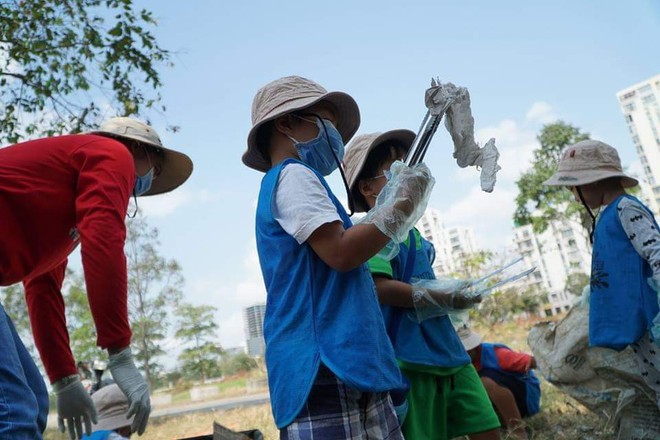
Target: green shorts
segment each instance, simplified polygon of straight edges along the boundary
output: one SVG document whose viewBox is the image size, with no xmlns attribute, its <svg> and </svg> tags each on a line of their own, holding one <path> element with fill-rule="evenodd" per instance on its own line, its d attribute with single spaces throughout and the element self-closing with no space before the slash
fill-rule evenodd
<svg viewBox="0 0 660 440">
<path fill-rule="evenodd" d="M 400 362 L 401 371 L 411 384 L 408 398 L 409 410 L 402 428 L 405 439 L 426 440 L 447 439 L 492 430 L 500 427 L 500 423 L 476 370 L 471 364 L 455 368 L 430 367 Z"/>
</svg>

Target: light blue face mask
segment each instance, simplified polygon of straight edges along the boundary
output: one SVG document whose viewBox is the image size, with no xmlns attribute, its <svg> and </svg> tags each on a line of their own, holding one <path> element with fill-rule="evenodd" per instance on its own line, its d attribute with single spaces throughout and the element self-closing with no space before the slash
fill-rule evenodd
<svg viewBox="0 0 660 440">
<path fill-rule="evenodd" d="M 134 193 L 136 196 L 140 196 L 150 190 L 152 184 L 154 172 L 154 167 L 151 167 L 145 175 L 141 176 L 136 176 L 135 180 Z"/>
<path fill-rule="evenodd" d="M 327 176 L 337 169 L 344 156 L 344 143 L 339 132 L 329 120 L 317 118 L 315 122 L 319 130 L 318 136 L 311 140 L 304 142 L 300 142 L 290 136 L 289 137 L 293 142 L 301 161 L 318 171 L 322 176 Z M 313 121 L 299 117 L 299 118 L 311 123 Z"/>
</svg>

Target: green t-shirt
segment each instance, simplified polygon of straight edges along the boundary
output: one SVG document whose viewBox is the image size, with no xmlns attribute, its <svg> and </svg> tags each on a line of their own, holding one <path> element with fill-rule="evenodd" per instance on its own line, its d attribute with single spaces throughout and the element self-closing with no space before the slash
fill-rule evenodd
<svg viewBox="0 0 660 440">
<path fill-rule="evenodd" d="M 391 261 L 384 257 L 384 250 L 368 260 L 368 264 L 370 271 L 373 275 L 385 276 L 389 278 L 393 278 L 393 270 L 391 265 Z M 420 249 L 422 245 L 421 235 L 418 230 L 414 227 L 413 232 L 415 239 L 416 249 Z M 409 248 L 409 235 L 402 244 Z"/>
</svg>

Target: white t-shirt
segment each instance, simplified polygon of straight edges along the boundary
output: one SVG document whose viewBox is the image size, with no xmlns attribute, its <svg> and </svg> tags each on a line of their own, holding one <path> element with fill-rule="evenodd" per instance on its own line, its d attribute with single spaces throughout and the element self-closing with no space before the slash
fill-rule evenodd
<svg viewBox="0 0 660 440">
<path fill-rule="evenodd" d="M 314 172 L 303 165 L 295 163 L 282 168 L 273 197 L 272 212 L 275 219 L 288 234 L 294 237 L 299 244 L 304 243 L 314 231 L 324 224 L 336 221 L 341 221 L 338 211 L 329 197 L 328 192 Z"/>
</svg>

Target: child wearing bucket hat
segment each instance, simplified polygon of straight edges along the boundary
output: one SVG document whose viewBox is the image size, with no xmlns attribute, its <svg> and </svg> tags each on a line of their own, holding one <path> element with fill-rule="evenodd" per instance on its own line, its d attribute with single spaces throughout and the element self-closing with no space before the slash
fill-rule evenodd
<svg viewBox="0 0 660 440">
<path fill-rule="evenodd" d="M 540 382 L 532 370 L 536 368 L 536 361 L 533 356 L 512 350 L 504 344 L 482 342 L 482 336 L 463 325 L 457 332 L 463 345 L 480 377 L 489 397 L 503 422 L 512 437 L 522 439 L 528 438 L 522 424 L 522 418 L 539 413 L 541 396 Z"/>
<path fill-rule="evenodd" d="M 353 98 L 343 92 L 328 92 L 318 84 L 305 78 L 290 76 L 268 83 L 257 92 L 252 107 L 252 127 L 243 161 L 249 167 L 264 172 L 256 212 L 256 234 L 258 254 L 267 292 L 267 307 L 264 321 L 265 353 L 273 415 L 283 438 L 365 438 L 398 439 L 402 437 L 388 391 L 402 386 L 402 379 L 384 327 L 375 291 L 365 263 L 377 252 L 410 221 L 417 221 L 410 214 L 432 184 L 432 177 L 425 167 L 402 170 L 401 184 L 392 191 L 405 199 L 386 204 L 373 222 L 354 225 L 323 177 L 337 169 L 343 157 L 344 145 L 359 127 L 359 109 Z"/>
<path fill-rule="evenodd" d="M 585 140 L 567 148 L 554 175 L 546 181 L 546 185 L 567 187 L 573 192 L 575 199 L 583 204 L 593 221 L 591 236 L 593 244 L 591 279 L 590 286 L 589 345 L 621 350 L 630 345 L 636 354 L 642 377 L 655 392 L 660 407 L 660 300 L 660 237 L 659 228 L 652 212 L 637 198 L 626 193 L 625 188 L 636 186 L 638 181 L 624 173 L 616 149 L 602 142 L 594 140 Z M 601 208 L 597 217 L 593 214 L 593 210 Z"/>
<path fill-rule="evenodd" d="M 0 224 L 0 286 L 6 286 L 22 281 L 35 342 L 56 395 L 60 429 L 67 427 L 71 438 L 81 438 L 83 429 L 89 432 L 96 415 L 94 405 L 81 383 L 70 347 L 61 290 L 69 253 L 80 243 L 88 298 L 96 327 L 99 346 L 109 350 L 109 367 L 116 381 L 130 401 L 130 412 L 135 415 L 134 432 L 143 433 L 150 413 L 149 389 L 134 364 L 130 349 L 131 332 L 128 320 L 126 259 L 124 254 L 125 220 L 130 196 L 158 194 L 173 190 L 185 181 L 192 172 L 192 162 L 186 155 L 164 148 L 155 130 L 142 122 L 127 118 L 112 118 L 93 133 L 51 137 L 24 142 L 0 149 L 0 210 L 3 214 Z M 0 349 L 5 355 L 0 366 L 0 400 L 9 404 L 0 407 L 0 438 L 41 438 L 48 412 L 48 394 L 41 375 L 16 333 L 10 320 L 0 306 Z"/>
<path fill-rule="evenodd" d="M 480 300 L 465 294 L 461 282 L 447 284 L 446 288 L 440 289 L 432 268 L 435 252 L 432 244 L 421 236 L 418 230 L 411 225 L 405 241 L 398 245 L 398 254 L 391 260 L 379 254 L 369 260 L 369 266 L 376 285 L 386 329 L 394 347 L 399 366 L 410 387 L 407 397 L 408 410 L 402 426 L 404 437 L 412 439 L 446 439 L 467 435 L 474 439 L 499 439 L 499 422 L 481 382 L 446 312 L 451 310 L 467 308 Z M 365 134 L 356 137 L 348 147 L 344 163 L 349 187 L 358 213 L 373 210 L 390 177 L 390 168 L 394 162 L 403 158 L 415 139 L 415 133 L 409 130 L 393 130 L 382 133 Z"/>
<path fill-rule="evenodd" d="M 101 388 L 92 395 L 92 399 L 98 412 L 98 423 L 93 424 L 93 434 L 83 436 L 83 440 L 126 440 L 130 439 L 132 434 L 131 427 L 134 416 L 127 418 L 126 414 L 129 408 L 129 401 L 116 384 L 111 384 Z"/>
</svg>

